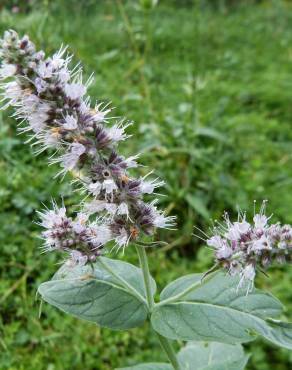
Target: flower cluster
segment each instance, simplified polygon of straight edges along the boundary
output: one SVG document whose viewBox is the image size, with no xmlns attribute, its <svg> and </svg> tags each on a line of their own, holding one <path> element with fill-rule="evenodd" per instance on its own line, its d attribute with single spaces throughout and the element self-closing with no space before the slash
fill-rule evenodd
<svg viewBox="0 0 292 370">
<path fill-rule="evenodd" d="M 213 231 L 213 236 L 206 240 L 208 246 L 212 247 L 215 251 L 216 263 L 223 267 L 232 275 L 240 275 L 240 287 L 244 282 L 248 282 L 249 289 L 253 287 L 254 280 L 257 269 L 265 269 L 274 261 L 280 263 L 291 262 L 292 254 L 292 228 L 289 224 L 283 226 L 279 223 L 269 225 L 268 221 L 270 218 L 265 215 L 266 201 L 264 201 L 259 214 L 254 214 L 253 223 L 246 222 L 246 215 L 239 212 L 238 219 L 236 222 L 231 222 L 227 213 L 224 214 L 224 223 L 217 223 Z"/>
<path fill-rule="evenodd" d="M 99 102 L 92 107 L 90 99 L 86 94 L 92 78 L 85 83 L 82 82 L 82 69 L 79 65 L 73 69 L 69 69 L 72 57 L 66 54 L 66 48 L 62 48 L 51 57 L 46 57 L 44 51 L 36 51 L 35 46 L 26 35 L 21 39 L 15 31 L 5 31 L 0 47 L 0 55 L 2 62 L 0 69 L 2 109 L 12 106 L 15 110 L 15 116 L 20 122 L 21 132 L 31 131 L 30 140 L 34 140 L 34 144 L 38 144 L 38 152 L 51 148 L 56 150 L 51 162 L 60 164 L 61 168 L 60 174 L 64 176 L 68 171 L 72 171 L 87 194 L 87 199 L 75 220 L 67 217 L 64 206 L 60 209 L 54 204 L 53 210 L 41 212 L 41 225 L 47 229 L 43 234 L 47 250 L 55 249 L 67 251 L 76 262 L 83 263 L 93 261 L 108 242 L 112 242 L 115 246 L 123 248 L 143 234 L 152 235 L 156 228 L 167 228 L 172 226 L 174 217 L 168 217 L 156 208 L 156 200 L 149 203 L 144 201 L 144 195 L 154 193 L 155 189 L 163 185 L 158 179 L 134 178 L 129 175 L 129 169 L 137 166 L 137 156 L 126 158 L 118 153 L 117 149 L 119 141 L 124 141 L 128 137 L 125 130 L 130 123 L 122 119 L 109 125 L 111 109 Z"/>
</svg>

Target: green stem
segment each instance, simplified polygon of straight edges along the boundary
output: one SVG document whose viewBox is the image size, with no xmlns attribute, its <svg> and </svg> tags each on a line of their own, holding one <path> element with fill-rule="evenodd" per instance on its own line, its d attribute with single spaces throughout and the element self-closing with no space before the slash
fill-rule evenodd
<svg viewBox="0 0 292 370">
<path fill-rule="evenodd" d="M 170 341 L 166 338 L 157 333 L 158 338 L 161 345 L 161 346 L 167 355 L 168 358 L 170 362 L 175 370 L 180 370 L 180 366 L 176 357 L 176 354 Z"/>
<path fill-rule="evenodd" d="M 149 268 L 148 261 L 145 249 L 145 247 L 136 244 L 136 249 L 138 254 L 140 265 L 143 273 L 144 285 L 145 285 L 146 297 L 150 314 L 155 304 L 151 287 L 151 280 Z M 176 355 L 170 341 L 156 332 L 160 343 L 174 369 L 176 370 L 180 370 L 180 366 L 176 357 Z"/>
</svg>

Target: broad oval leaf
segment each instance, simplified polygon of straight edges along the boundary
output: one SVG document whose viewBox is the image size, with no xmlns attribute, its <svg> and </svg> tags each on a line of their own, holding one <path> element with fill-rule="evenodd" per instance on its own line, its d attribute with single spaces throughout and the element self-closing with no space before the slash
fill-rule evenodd
<svg viewBox="0 0 292 370">
<path fill-rule="evenodd" d="M 234 345 L 219 343 L 190 342 L 178 353 L 178 358 L 181 365 L 184 370 L 190 370 L 194 369 L 199 370 L 243 370 L 248 360 L 249 356 L 245 354 L 241 345 Z"/>
<path fill-rule="evenodd" d="M 234 308 L 244 308 L 244 311 L 251 313 L 264 318 L 269 317 L 276 317 L 280 315 L 283 309 L 283 306 L 279 300 L 270 294 L 257 289 L 255 289 L 247 295 L 245 289 L 238 289 L 238 285 L 239 279 L 235 277 L 231 277 L 221 272 L 216 272 L 211 275 L 204 278 L 204 274 L 192 274 L 184 276 L 174 281 L 164 288 L 161 294 L 161 300 L 172 298 L 184 291 L 190 290 L 180 298 L 180 301 L 211 302 L 218 305 L 228 306 Z"/>
<path fill-rule="evenodd" d="M 250 356 L 245 354 L 241 345 L 234 345 L 218 343 L 190 342 L 178 353 L 177 357 L 181 366 L 181 369 L 186 370 L 243 370 Z M 170 364 L 162 363 L 144 363 L 146 364 L 141 364 L 130 367 L 116 369 L 119 370 L 172 370 L 173 368 Z"/>
<path fill-rule="evenodd" d="M 119 330 L 128 329 L 141 325 L 146 319 L 148 313 L 146 303 L 142 273 L 140 269 L 128 263 L 103 257 L 92 266 L 91 265 L 70 267 L 65 265 L 60 268 L 51 281 L 41 284 L 38 290 L 44 300 L 63 311 L 82 319 L 95 322 L 101 326 Z M 156 287 L 154 280 L 152 278 L 152 290 L 154 295 Z"/>
<path fill-rule="evenodd" d="M 273 343 L 286 348 L 292 349 L 292 324 L 267 319 L 280 313 L 282 306 L 273 296 L 255 289 L 248 296 L 245 289 L 238 289 L 238 279 L 227 276 L 222 273 L 218 273 L 212 278 L 201 281 L 202 275 L 194 275 L 181 278 L 169 285 L 163 292 L 161 296 L 165 301 L 156 306 L 153 312 L 151 320 L 155 330 L 164 336 L 173 339 L 223 342 L 232 344 L 245 342 L 255 339 L 256 335 L 260 335 Z M 185 291 L 187 292 L 182 296 L 178 295 Z"/>
<path fill-rule="evenodd" d="M 164 363 L 144 363 L 146 364 L 141 364 L 130 367 L 115 369 L 118 370 L 173 370 L 173 368 L 171 365 Z"/>
</svg>

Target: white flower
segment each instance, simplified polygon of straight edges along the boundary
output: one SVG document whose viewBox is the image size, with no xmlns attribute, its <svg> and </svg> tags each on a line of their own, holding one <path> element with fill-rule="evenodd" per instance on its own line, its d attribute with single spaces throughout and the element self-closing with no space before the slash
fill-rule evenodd
<svg viewBox="0 0 292 370">
<path fill-rule="evenodd" d="M 13 82 L 9 82 L 3 85 L 4 91 L 2 95 L 3 95 L 3 99 L 7 99 L 8 101 L 7 105 L 12 105 L 16 104 L 17 101 L 21 99 L 22 95 L 22 90 L 18 83 L 14 81 Z M 5 108 L 4 106 L 3 110 Z"/>
<path fill-rule="evenodd" d="M 122 127 L 121 125 L 114 125 L 114 126 L 108 129 L 107 130 L 107 134 L 112 141 L 116 142 L 124 140 L 128 137 L 124 132 L 127 126 Z"/>
<path fill-rule="evenodd" d="M 124 248 L 128 245 L 130 238 L 130 237 L 127 232 L 123 227 L 120 231 L 119 235 L 115 237 L 115 241 L 118 246 L 118 247 L 122 247 Z"/>
<path fill-rule="evenodd" d="M 63 69 L 59 70 L 57 76 L 58 76 L 58 80 L 62 83 L 67 83 L 70 78 L 70 74 L 68 70 L 65 68 L 61 68 Z"/>
<path fill-rule="evenodd" d="M 48 114 L 45 112 L 41 110 L 40 111 L 36 111 L 31 113 L 28 117 L 28 122 L 31 129 L 36 133 L 38 133 L 45 128 L 46 124 L 45 123 L 48 118 Z"/>
<path fill-rule="evenodd" d="M 85 265 L 87 263 L 88 257 L 80 252 L 76 250 L 74 250 L 70 252 L 71 260 L 74 263 L 72 264 L 77 264 L 81 266 Z"/>
<path fill-rule="evenodd" d="M 112 193 L 119 188 L 117 186 L 113 179 L 108 179 L 103 182 L 103 188 L 107 194 L 114 194 Z"/>
<path fill-rule="evenodd" d="M 39 94 L 40 93 L 41 93 L 47 89 L 48 85 L 48 83 L 41 78 L 39 77 L 37 77 L 34 82 L 36 88 Z"/>
<path fill-rule="evenodd" d="M 129 217 L 129 209 L 127 203 L 123 202 L 122 203 L 121 202 L 117 208 L 117 211 L 116 211 L 118 215 L 127 215 L 125 216 Z"/>
<path fill-rule="evenodd" d="M 160 213 L 157 213 L 154 218 L 153 221 L 153 225 L 158 228 L 170 228 L 174 226 L 174 222 L 175 218 L 174 216 L 167 216 L 167 218 L 164 214 Z"/>
<path fill-rule="evenodd" d="M 240 239 L 241 235 L 245 234 L 250 228 L 250 224 L 248 222 L 244 221 L 240 222 L 235 222 L 232 224 L 230 224 L 228 232 L 226 233 L 226 237 L 231 240 L 235 240 L 233 241 Z"/>
<path fill-rule="evenodd" d="M 86 92 L 86 87 L 82 84 L 76 83 L 72 83 L 68 84 L 68 82 L 65 86 L 65 92 L 66 96 L 72 100 L 75 100 L 81 98 Z"/>
<path fill-rule="evenodd" d="M 68 130 L 73 130 L 77 129 L 78 126 L 76 118 L 72 115 L 67 115 L 65 118 L 65 123 L 63 124 L 63 128 L 67 129 Z"/>
<path fill-rule="evenodd" d="M 224 242 L 221 236 L 220 235 L 217 235 L 213 236 L 206 241 L 208 246 L 213 247 L 216 249 L 217 249 L 221 248 L 224 244 Z"/>
<path fill-rule="evenodd" d="M 92 230 L 92 236 L 90 239 L 96 246 L 103 245 L 104 245 L 111 240 L 112 240 L 113 237 L 110 228 L 106 225 L 92 225 L 91 232 Z"/>
<path fill-rule="evenodd" d="M 56 148 L 60 147 L 61 143 L 60 142 L 61 138 L 60 134 L 58 130 L 51 129 L 49 130 L 45 130 L 38 132 L 37 138 L 39 139 L 38 144 L 41 143 L 41 148 L 35 153 L 40 153 L 49 148 Z"/>
<path fill-rule="evenodd" d="M 103 211 L 103 210 L 107 208 L 105 208 L 107 203 L 105 201 L 99 200 L 94 200 L 90 202 L 84 204 L 84 207 L 83 212 L 84 212 L 89 215 Z"/>
<path fill-rule="evenodd" d="M 72 227 L 74 231 L 78 234 L 79 234 L 85 231 L 86 229 L 86 223 L 88 219 L 88 215 L 87 215 L 84 213 L 78 213 L 77 218 L 72 224 Z"/>
<path fill-rule="evenodd" d="M 65 61 L 63 58 L 62 59 L 58 53 L 57 53 L 53 55 L 51 62 L 52 67 L 55 69 L 59 69 L 64 65 Z"/>
<path fill-rule="evenodd" d="M 245 234 L 249 231 L 250 227 L 250 224 L 244 220 L 241 222 L 237 222 L 233 223 L 237 226 L 237 228 L 241 235 Z"/>
<path fill-rule="evenodd" d="M 98 196 L 100 193 L 102 189 L 102 183 L 101 183 L 97 181 L 98 182 L 91 183 L 87 186 L 89 191 L 91 191 L 89 192 L 95 196 Z"/>
<path fill-rule="evenodd" d="M 249 264 L 242 270 L 241 275 L 241 281 L 248 280 L 252 282 L 254 281 L 255 275 L 256 275 L 254 266 L 251 264 Z"/>
<path fill-rule="evenodd" d="M 72 143 L 70 147 L 70 151 L 62 156 L 61 157 L 61 163 L 62 167 L 67 170 L 71 170 L 75 167 L 79 160 L 79 158 L 84 152 L 85 154 L 86 149 L 82 144 L 78 143 Z"/>
<path fill-rule="evenodd" d="M 1 79 L 5 79 L 14 75 L 15 75 L 16 71 L 17 71 L 17 67 L 13 64 L 3 64 L 1 68 L 0 69 L 0 77 Z"/>
<path fill-rule="evenodd" d="M 267 250 L 271 250 L 272 248 L 271 242 L 269 238 L 267 236 L 263 235 L 259 238 L 261 239 L 256 240 L 253 242 L 250 250 L 256 251 Z"/>
<path fill-rule="evenodd" d="M 64 207 L 58 208 L 56 204 L 54 202 L 53 204 L 53 210 L 45 210 L 44 212 L 40 212 L 38 211 L 39 216 L 40 214 L 41 221 L 40 225 L 46 229 L 50 229 L 59 224 L 63 221 L 66 216 L 66 208 Z"/>
<path fill-rule="evenodd" d="M 104 208 L 105 208 L 108 213 L 112 215 L 114 215 L 117 211 L 117 205 L 114 203 L 106 203 Z"/>
<path fill-rule="evenodd" d="M 139 156 L 140 155 L 134 155 L 136 156 L 131 156 L 125 159 L 124 161 L 127 165 L 128 168 L 136 168 L 138 166 L 137 161 L 136 161 Z"/>
<path fill-rule="evenodd" d="M 159 179 L 156 179 L 147 181 L 142 180 L 140 186 L 140 188 L 142 193 L 149 194 L 153 193 L 154 189 L 162 186 L 165 184 L 164 181 L 159 181 Z"/>
<path fill-rule="evenodd" d="M 261 214 L 256 214 L 253 219 L 255 226 L 258 229 L 263 229 L 267 224 L 268 219 L 265 215 Z"/>
<path fill-rule="evenodd" d="M 96 123 L 100 123 L 104 121 L 105 120 L 105 116 L 111 111 L 111 109 L 103 110 L 105 111 L 100 110 L 101 104 L 97 104 L 93 111 L 93 118 Z"/>
<path fill-rule="evenodd" d="M 36 71 L 38 74 L 42 79 L 51 78 L 53 74 L 53 65 L 48 61 L 43 61 L 38 64 L 37 71 Z"/>
<path fill-rule="evenodd" d="M 232 227 L 231 225 L 225 235 L 227 239 L 228 238 L 230 240 L 236 241 L 237 240 L 240 238 L 240 231 L 239 231 L 237 226 L 236 224 L 232 224 Z"/>
<path fill-rule="evenodd" d="M 35 110 L 41 103 L 40 104 L 40 100 L 37 95 L 31 94 L 30 95 L 26 95 L 23 97 L 22 104 L 20 111 L 26 114 L 29 114 Z M 44 102 L 42 105 L 45 106 Z"/>
<path fill-rule="evenodd" d="M 223 244 L 219 249 L 217 249 L 216 253 L 216 257 L 219 259 L 226 259 L 233 255 L 233 251 L 227 244 Z"/>
</svg>

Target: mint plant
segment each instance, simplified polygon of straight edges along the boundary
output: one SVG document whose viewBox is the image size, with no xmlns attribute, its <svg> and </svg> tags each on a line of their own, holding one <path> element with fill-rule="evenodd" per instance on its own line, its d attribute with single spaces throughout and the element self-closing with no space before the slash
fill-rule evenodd
<svg viewBox="0 0 292 370">
<path fill-rule="evenodd" d="M 291 225 L 269 224 L 269 218 L 265 214 L 266 202 L 257 214 L 254 210 L 253 223 L 249 222 L 245 213 L 239 212 L 237 221 L 233 222 L 225 214 L 223 223 L 217 223 L 209 235 L 203 233 L 206 244 L 214 250 L 215 264 L 211 271 L 183 276 L 172 282 L 161 291 L 159 303 L 155 301 L 156 283 L 150 274 L 146 252 L 148 246 L 159 246 L 162 242 L 154 240 L 156 228 L 174 228 L 174 216 L 168 216 L 157 207 L 157 199 L 148 200 L 155 195 L 155 188 L 163 186 L 163 182 L 149 174 L 143 177 L 134 177 L 133 168 L 138 167 L 138 155 L 127 158 L 118 153 L 118 144 L 128 138 L 126 128 L 132 123 L 109 116 L 111 109 L 106 105 L 99 102 L 93 105 L 86 93 L 92 77 L 84 84 L 80 64 L 70 70 L 71 58 L 64 47 L 51 57 L 45 57 L 44 51 L 38 51 L 27 36 L 20 38 L 14 30 L 6 31 L 1 42 L 1 56 L 2 62 L 0 70 L 3 110 L 11 106 L 15 109 L 14 115 L 20 122 L 20 132 L 31 132 L 28 141 L 37 146 L 37 154 L 49 148 L 55 150 L 49 162 L 60 164 L 61 169 L 57 175 L 63 177 L 68 171 L 73 174 L 75 187 L 86 195 L 75 217 L 68 215 L 65 206 L 52 201 L 52 208 L 39 212 L 39 224 L 45 229 L 42 233 L 43 247 L 46 252 L 56 251 L 66 256 L 63 264 L 50 281 L 41 284 L 38 291 L 43 300 L 65 312 L 75 316 L 115 330 L 125 330 L 140 326 L 147 320 L 156 334 L 169 362 L 143 364 L 124 369 L 142 369 L 209 370 L 222 369 L 239 370 L 244 368 L 248 360 L 241 344 L 253 340 L 259 336 L 281 347 L 292 349 L 292 324 L 278 320 L 282 313 L 282 304 L 273 296 L 254 287 L 256 272 L 265 270 L 272 262 L 291 263 L 292 231 Z M 140 261 L 140 268 L 126 262 L 106 257 L 107 253 L 121 250 L 125 252 L 128 247 L 135 247 Z M 185 346 L 176 354 L 173 348 L 172 340 L 186 341 Z"/>
</svg>

